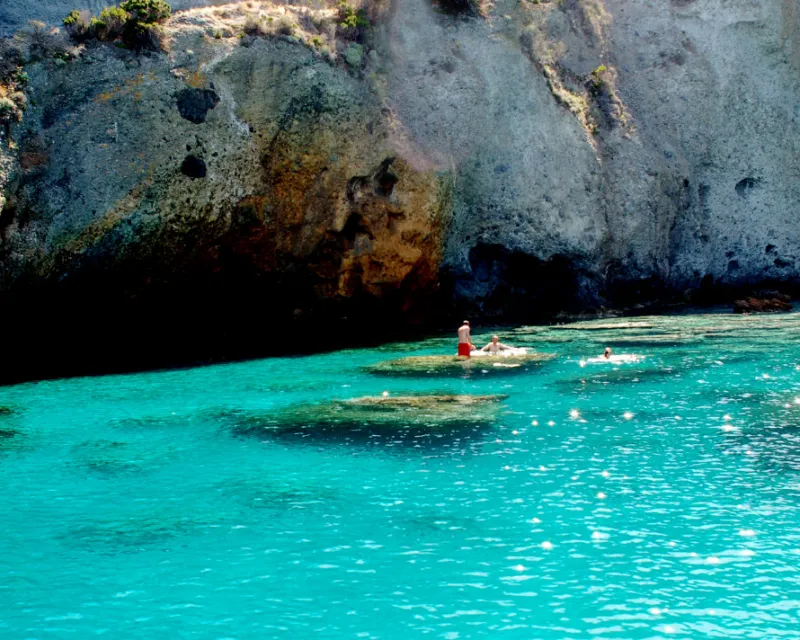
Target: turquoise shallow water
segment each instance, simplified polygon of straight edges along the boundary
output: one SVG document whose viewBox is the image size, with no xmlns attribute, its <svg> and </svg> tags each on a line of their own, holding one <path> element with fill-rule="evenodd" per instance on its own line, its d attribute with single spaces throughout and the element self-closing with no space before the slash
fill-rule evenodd
<svg viewBox="0 0 800 640">
<path fill-rule="evenodd" d="M 800 627 L 800 315 L 747 318 L 719 315 L 611 321 L 616 327 L 536 328 L 503 332 L 502 340 L 559 355 L 532 372 L 476 370 L 462 377 L 375 377 L 361 367 L 395 357 L 453 351 L 452 340 L 442 340 L 167 372 L 41 382 L 0 389 L 0 504 L 0 637 L 7 638 L 398 638 L 798 638 Z M 242 433 L 234 428 L 236 411 L 269 412 L 303 403 L 392 392 L 508 393 L 501 418 L 495 425 L 389 431 L 366 426 L 344 432 Z M 582 358 L 600 353 L 606 343 L 618 353 L 644 353 L 644 361 L 619 366 L 580 364 Z"/>
</svg>

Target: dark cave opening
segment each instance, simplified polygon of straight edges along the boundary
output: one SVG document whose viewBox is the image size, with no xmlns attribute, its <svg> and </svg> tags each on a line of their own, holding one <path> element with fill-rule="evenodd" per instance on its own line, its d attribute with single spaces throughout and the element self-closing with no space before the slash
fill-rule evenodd
<svg viewBox="0 0 800 640">
<path fill-rule="evenodd" d="M 546 260 L 496 244 L 478 244 L 469 251 L 470 274 L 445 274 L 445 286 L 451 293 L 455 308 L 460 315 L 467 314 L 480 317 L 495 318 L 511 321 L 533 321 L 549 317 L 559 311 L 576 309 L 587 296 L 585 289 L 585 280 L 580 260 L 566 255 L 557 254 Z"/>
</svg>

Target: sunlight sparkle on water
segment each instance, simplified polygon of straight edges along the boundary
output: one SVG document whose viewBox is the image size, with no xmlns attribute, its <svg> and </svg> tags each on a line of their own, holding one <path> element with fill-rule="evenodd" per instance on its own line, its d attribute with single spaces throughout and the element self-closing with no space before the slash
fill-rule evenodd
<svg viewBox="0 0 800 640">
<path fill-rule="evenodd" d="M 800 557 L 800 453 L 796 410 L 800 410 L 800 314 L 747 318 L 728 315 L 648 317 L 638 327 L 614 328 L 615 319 L 579 326 L 508 330 L 511 343 L 556 356 L 527 368 L 466 367 L 454 373 L 395 376 L 371 371 L 376 364 L 408 357 L 449 354 L 453 345 L 437 336 L 425 341 L 160 372 L 47 381 L 0 388 L 0 546 L 0 599 L 5 603 L 0 628 L 2 638 L 90 638 L 102 631 L 110 638 L 326 638 L 500 638 L 520 639 L 697 637 L 779 639 L 798 636 L 794 602 Z M 644 359 L 612 364 L 587 361 L 605 344 L 634 344 Z M 447 399 L 444 407 L 401 400 L 421 394 Z M 343 400 L 379 399 L 364 412 Z M 487 404 L 462 405 L 468 394 L 490 400 Z M 685 345 L 662 336 L 685 335 Z"/>
</svg>

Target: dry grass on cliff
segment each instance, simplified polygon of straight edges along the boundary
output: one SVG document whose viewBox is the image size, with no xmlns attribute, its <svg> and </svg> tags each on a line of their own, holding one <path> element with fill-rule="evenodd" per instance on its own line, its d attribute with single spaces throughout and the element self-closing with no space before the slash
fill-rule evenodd
<svg viewBox="0 0 800 640">
<path fill-rule="evenodd" d="M 248 37 L 291 36 L 316 49 L 328 49 L 332 56 L 342 48 L 342 42 L 360 39 L 358 29 L 346 25 L 342 15 L 344 10 L 342 4 L 336 0 L 321 0 L 311 7 L 294 4 L 254 0 L 226 5 L 194 9 L 176 13 L 166 26 L 169 32 L 176 34 L 191 28 L 202 28 L 207 36 L 219 40 Z M 353 14 L 363 15 L 367 24 L 375 20 L 387 4 L 385 0 L 375 2 L 351 1 L 345 4 Z"/>
</svg>

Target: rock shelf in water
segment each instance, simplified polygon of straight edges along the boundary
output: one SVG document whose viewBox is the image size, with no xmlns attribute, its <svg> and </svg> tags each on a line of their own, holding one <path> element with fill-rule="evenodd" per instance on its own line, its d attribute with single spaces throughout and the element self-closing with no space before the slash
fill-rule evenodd
<svg viewBox="0 0 800 640">
<path fill-rule="evenodd" d="M 428 394 L 422 395 L 387 396 L 371 396 L 347 400 L 335 400 L 324 403 L 292 406 L 271 414 L 239 414 L 236 429 L 239 433 L 268 430 L 279 432 L 296 430 L 310 427 L 357 428 L 373 429 L 378 428 L 403 429 L 419 427 L 446 427 L 487 425 L 495 422 L 499 416 L 505 395 L 467 395 Z"/>
<path fill-rule="evenodd" d="M 594 331 L 617 330 L 646 329 L 650 329 L 655 327 L 654 323 L 646 322 L 599 322 L 588 321 L 584 322 L 579 322 L 561 325 L 553 325 L 550 329 L 561 331 Z"/>
<path fill-rule="evenodd" d="M 384 375 L 427 375 L 460 374 L 466 371 L 477 370 L 489 372 L 507 372 L 527 368 L 553 359 L 556 354 L 542 353 L 530 353 L 525 354 L 506 356 L 491 356 L 468 358 L 464 358 L 456 356 L 415 356 L 380 362 L 365 368 L 370 373 Z"/>
</svg>

